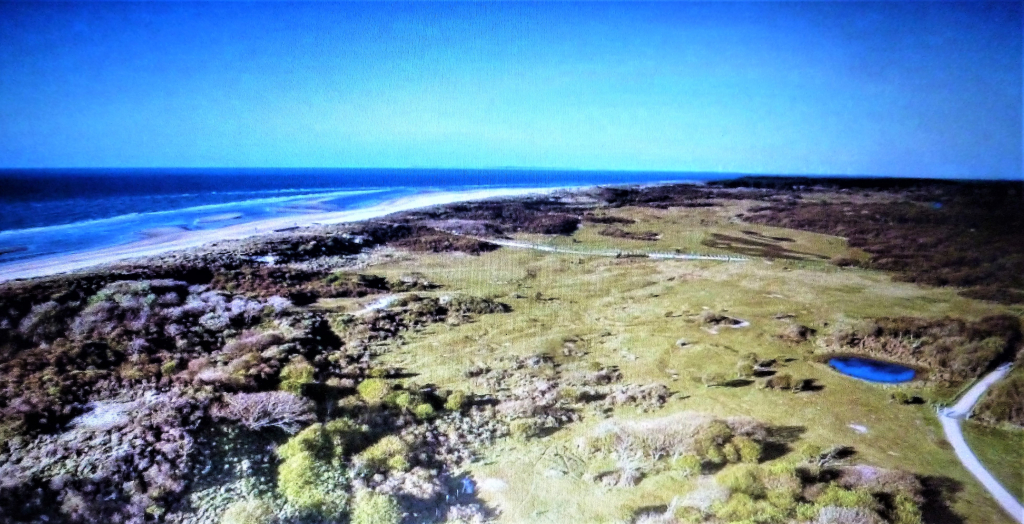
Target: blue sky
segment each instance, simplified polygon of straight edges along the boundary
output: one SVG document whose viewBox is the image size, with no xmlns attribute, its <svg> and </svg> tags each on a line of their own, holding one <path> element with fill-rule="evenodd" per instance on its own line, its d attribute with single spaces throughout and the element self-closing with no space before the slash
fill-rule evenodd
<svg viewBox="0 0 1024 524">
<path fill-rule="evenodd" d="M 381 3 L 18 3 L 0 2 L 0 167 L 528 167 L 549 168 L 1021 178 L 1022 165 L 1022 12 L 1020 3 L 899 2 L 483 4 Z"/>
</svg>

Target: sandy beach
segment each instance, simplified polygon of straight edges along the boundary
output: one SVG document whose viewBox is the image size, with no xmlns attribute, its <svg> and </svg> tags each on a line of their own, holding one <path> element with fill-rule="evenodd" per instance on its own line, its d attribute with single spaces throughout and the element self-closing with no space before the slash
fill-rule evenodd
<svg viewBox="0 0 1024 524">
<path fill-rule="evenodd" d="M 33 278 L 74 271 L 135 258 L 149 257 L 175 251 L 200 247 L 218 241 L 242 239 L 271 233 L 285 229 L 363 221 L 402 211 L 452 203 L 502 197 L 549 193 L 563 188 L 503 188 L 455 192 L 433 192 L 407 197 L 356 210 L 317 213 L 260 220 L 211 230 L 187 231 L 152 236 L 136 242 L 95 250 L 44 257 L 0 266 L 0 282 L 11 280 Z"/>
</svg>

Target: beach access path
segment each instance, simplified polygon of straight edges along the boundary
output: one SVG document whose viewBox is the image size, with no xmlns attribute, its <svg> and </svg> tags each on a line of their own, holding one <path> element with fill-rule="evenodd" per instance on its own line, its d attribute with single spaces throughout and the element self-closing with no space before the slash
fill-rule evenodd
<svg viewBox="0 0 1024 524">
<path fill-rule="evenodd" d="M 171 233 L 116 246 L 76 253 L 69 253 L 0 265 L 0 281 L 40 277 L 75 271 L 127 260 L 161 255 L 170 252 L 196 248 L 215 242 L 248 238 L 307 226 L 339 224 L 374 219 L 394 213 L 439 205 L 501 197 L 511 197 L 549 193 L 566 188 L 498 188 L 463 191 L 432 192 L 406 197 L 357 210 L 314 213 L 287 216 L 255 221 L 206 230 Z"/>
<path fill-rule="evenodd" d="M 748 261 L 748 258 L 728 255 L 717 255 L 653 252 L 608 250 L 604 251 L 578 250 L 512 240 L 460 235 L 505 247 L 536 250 L 555 253 L 591 256 L 618 257 L 631 257 L 660 259 L 703 260 L 733 262 L 741 262 Z M 447 232 L 453 235 L 458 233 Z"/>
<path fill-rule="evenodd" d="M 961 420 L 968 417 L 975 404 L 979 401 L 988 388 L 1006 376 L 1011 368 L 1011 364 L 1004 364 L 984 377 L 972 387 L 951 407 L 938 409 L 938 416 L 948 440 L 962 463 L 982 484 L 1008 514 L 1017 522 L 1024 524 L 1024 506 L 988 472 L 967 444 L 962 432 Z"/>
</svg>

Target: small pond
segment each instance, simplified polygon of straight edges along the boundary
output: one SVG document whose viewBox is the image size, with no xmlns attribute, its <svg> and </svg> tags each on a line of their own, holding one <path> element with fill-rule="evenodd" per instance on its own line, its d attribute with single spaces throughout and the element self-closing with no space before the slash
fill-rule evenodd
<svg viewBox="0 0 1024 524">
<path fill-rule="evenodd" d="M 873 382 L 888 383 L 900 383 L 912 380 L 915 376 L 915 370 L 901 365 L 864 358 L 858 357 L 836 357 L 829 360 L 829 365 L 841 373 L 860 379 Z"/>
</svg>

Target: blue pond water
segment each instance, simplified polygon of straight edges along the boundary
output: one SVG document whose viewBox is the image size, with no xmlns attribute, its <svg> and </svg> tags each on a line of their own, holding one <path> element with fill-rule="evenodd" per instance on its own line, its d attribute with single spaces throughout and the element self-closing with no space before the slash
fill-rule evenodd
<svg viewBox="0 0 1024 524">
<path fill-rule="evenodd" d="M 829 360 L 829 364 L 839 372 L 856 378 L 873 382 L 888 383 L 898 383 L 910 381 L 915 377 L 914 369 L 895 364 L 857 357 L 837 357 Z"/>
</svg>

